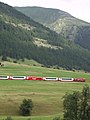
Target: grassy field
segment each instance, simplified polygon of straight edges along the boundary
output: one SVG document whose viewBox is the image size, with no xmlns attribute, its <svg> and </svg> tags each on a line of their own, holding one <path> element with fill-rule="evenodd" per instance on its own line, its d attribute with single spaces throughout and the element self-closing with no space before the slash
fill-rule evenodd
<svg viewBox="0 0 90 120">
<path fill-rule="evenodd" d="M 37 76 L 46 76 L 69 77 L 81 77 L 86 78 L 86 82 L 84 83 L 75 83 L 61 82 L 37 81 L 27 81 L 21 80 L 17 81 L 1 80 L 0 83 L 0 120 L 1 120 L 7 116 L 13 116 L 14 120 L 29 120 L 29 117 L 21 117 L 19 114 L 19 107 L 21 103 L 24 98 L 28 99 L 32 99 L 33 103 L 34 103 L 34 107 L 32 113 L 32 117 L 31 115 L 32 120 L 52 120 L 53 117 L 58 115 L 62 115 L 63 111 L 63 104 L 62 106 L 63 101 L 63 97 L 66 92 L 81 91 L 84 85 L 87 84 L 90 86 L 90 73 L 78 72 L 66 71 L 41 67 L 35 66 L 26 65 L 22 64 L 17 64 L 6 62 L 4 63 L 4 67 L 0 68 L 0 75 L 14 75 Z"/>
</svg>

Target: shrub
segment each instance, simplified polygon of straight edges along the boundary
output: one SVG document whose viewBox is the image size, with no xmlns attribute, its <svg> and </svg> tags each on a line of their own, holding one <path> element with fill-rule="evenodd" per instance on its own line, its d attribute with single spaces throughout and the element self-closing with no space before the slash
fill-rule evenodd
<svg viewBox="0 0 90 120">
<path fill-rule="evenodd" d="M 55 120 L 64 120 L 59 117 L 61 116 L 59 116 L 56 117 L 52 119 Z"/>
<path fill-rule="evenodd" d="M 25 98 L 20 106 L 20 114 L 24 116 L 28 116 L 32 114 L 31 113 L 33 107 L 33 103 L 31 99 L 26 100 Z"/>
<path fill-rule="evenodd" d="M 8 117 L 4 120 L 14 120 L 10 117 Z"/>
<path fill-rule="evenodd" d="M 4 54 L 2 57 L 2 61 L 7 61 L 7 58 Z"/>
</svg>

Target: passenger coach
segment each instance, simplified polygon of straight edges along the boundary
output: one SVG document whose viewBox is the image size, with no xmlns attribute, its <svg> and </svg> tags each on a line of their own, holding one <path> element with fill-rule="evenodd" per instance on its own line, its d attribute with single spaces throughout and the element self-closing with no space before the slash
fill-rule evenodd
<svg viewBox="0 0 90 120">
<path fill-rule="evenodd" d="M 0 80 L 8 80 L 9 78 L 9 76 L 0 76 Z"/>
<path fill-rule="evenodd" d="M 58 81 L 58 77 L 43 77 L 43 80 L 46 81 Z"/>
</svg>

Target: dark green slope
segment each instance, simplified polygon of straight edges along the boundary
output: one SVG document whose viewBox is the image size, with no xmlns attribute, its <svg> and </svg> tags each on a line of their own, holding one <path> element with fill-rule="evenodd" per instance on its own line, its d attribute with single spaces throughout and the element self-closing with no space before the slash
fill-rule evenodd
<svg viewBox="0 0 90 120">
<path fill-rule="evenodd" d="M 79 46 L 74 44 L 74 43 L 66 40 L 58 34 L 38 23 L 34 21 L 30 18 L 17 11 L 13 8 L 5 4 L 1 3 L 0 4 L 0 56 L 3 56 L 4 58 L 9 56 L 9 57 L 17 59 L 25 59 L 23 58 L 33 59 L 45 65 L 46 66 L 55 65 L 66 68 L 67 69 L 83 69 L 89 71 L 90 71 L 90 67 L 89 69 L 90 63 L 90 52 L 84 49 Z"/>
<path fill-rule="evenodd" d="M 78 44 L 84 48 L 89 50 L 90 52 L 90 24 L 75 18 L 69 14 L 60 10 L 56 9 L 47 8 L 35 7 L 16 7 L 16 9 L 20 11 L 33 19 L 38 22 L 43 24 L 44 25 L 57 32 L 58 33 L 59 33 L 63 36 L 68 40 L 73 41 L 77 44 Z"/>
</svg>

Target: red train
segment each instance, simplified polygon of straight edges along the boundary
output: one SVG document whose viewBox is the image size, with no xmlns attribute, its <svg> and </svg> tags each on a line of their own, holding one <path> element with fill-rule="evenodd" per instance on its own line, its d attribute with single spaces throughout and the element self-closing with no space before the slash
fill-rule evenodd
<svg viewBox="0 0 90 120">
<path fill-rule="evenodd" d="M 44 79 L 41 77 L 36 77 L 32 76 L 28 76 L 27 75 L 26 80 L 38 80 L 42 81 Z"/>
<path fill-rule="evenodd" d="M 84 82 L 87 80 L 84 78 L 74 78 L 64 77 L 58 78 L 60 77 L 42 77 L 28 76 L 0 76 L 0 80 L 27 80 L 40 81 L 54 81 L 67 82 Z"/>
</svg>

